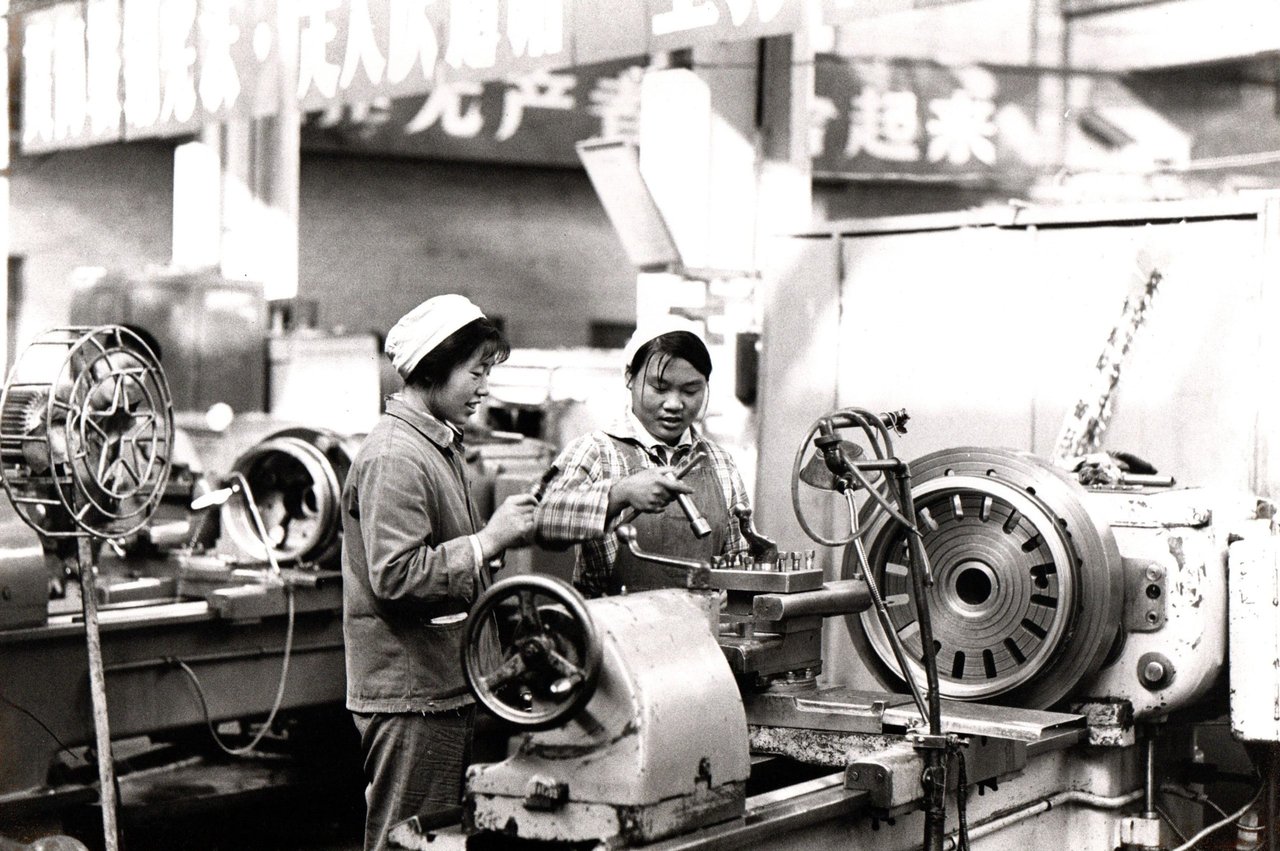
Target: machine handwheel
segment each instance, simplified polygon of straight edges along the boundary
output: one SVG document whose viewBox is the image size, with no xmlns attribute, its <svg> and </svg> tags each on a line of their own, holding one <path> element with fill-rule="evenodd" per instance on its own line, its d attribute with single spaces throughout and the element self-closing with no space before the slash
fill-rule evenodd
<svg viewBox="0 0 1280 851">
<path fill-rule="evenodd" d="M 602 654 L 600 641 L 582 596 L 563 580 L 539 574 L 510 577 L 494 584 L 476 601 L 470 616 L 462 654 L 465 680 L 478 702 L 496 716 L 522 728 L 541 729 L 552 727 L 576 713 L 593 695 L 598 680 Z M 500 648 L 494 659 L 491 630 L 496 622 Z"/>
</svg>

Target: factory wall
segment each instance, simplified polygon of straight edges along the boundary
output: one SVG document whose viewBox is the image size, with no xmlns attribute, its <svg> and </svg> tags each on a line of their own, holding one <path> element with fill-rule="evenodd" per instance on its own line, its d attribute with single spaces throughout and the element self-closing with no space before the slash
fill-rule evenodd
<svg viewBox="0 0 1280 851">
<path fill-rule="evenodd" d="M 167 263 L 171 252 L 173 145 L 163 142 L 148 142 L 56 152 L 40 156 L 15 158 L 11 168 L 10 253 L 23 258 L 23 302 L 18 309 L 20 342 L 50 326 L 67 323 L 70 300 L 69 276 L 76 267 L 91 266 L 133 271 Z"/>
<path fill-rule="evenodd" d="M 523 168 L 348 158 L 336 155 L 310 155 L 303 159 L 301 204 L 302 234 L 299 296 L 318 300 L 321 325 L 343 324 L 350 330 L 387 329 L 399 316 L 426 297 L 443 292 L 461 292 L 474 298 L 489 313 L 503 318 L 513 345 L 524 347 L 586 346 L 590 321 L 633 322 L 635 313 L 635 274 L 584 173 L 576 170 Z"/>
<path fill-rule="evenodd" d="M 471 295 L 492 314 L 503 318 L 514 345 L 532 347 L 586 345 L 590 321 L 628 322 L 634 319 L 636 277 L 583 172 L 573 171 L 304 155 L 301 178 L 299 299 L 315 300 L 319 327 L 385 331 L 405 310 L 432 294 L 453 290 Z M 12 170 L 11 253 L 24 258 L 20 340 L 67 320 L 72 270 L 83 265 L 134 272 L 169 261 L 171 240 L 173 145 L 164 141 L 105 146 L 16 159 Z"/>
</svg>

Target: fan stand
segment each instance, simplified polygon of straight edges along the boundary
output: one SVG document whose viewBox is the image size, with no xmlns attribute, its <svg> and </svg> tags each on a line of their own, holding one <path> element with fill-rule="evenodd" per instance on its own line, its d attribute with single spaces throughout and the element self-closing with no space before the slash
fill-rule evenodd
<svg viewBox="0 0 1280 851">
<path fill-rule="evenodd" d="M 102 654 L 97 605 L 96 568 L 93 562 L 91 542 L 88 535 L 77 537 L 77 565 L 81 588 L 82 610 L 84 618 L 96 756 L 100 788 L 100 800 L 106 851 L 118 851 L 117 795 L 105 685 L 105 672 Z"/>
<path fill-rule="evenodd" d="M 173 432 L 171 396 L 156 356 L 144 341 L 124 326 L 54 328 L 39 334 L 17 359 L 0 394 L 0 484 L 21 519 L 45 539 L 75 538 L 85 635 L 105 851 L 118 851 L 122 840 L 117 817 L 118 797 L 111 743 L 92 539 L 107 540 L 132 534 L 144 526 L 161 500 L 168 475 Z"/>
</svg>

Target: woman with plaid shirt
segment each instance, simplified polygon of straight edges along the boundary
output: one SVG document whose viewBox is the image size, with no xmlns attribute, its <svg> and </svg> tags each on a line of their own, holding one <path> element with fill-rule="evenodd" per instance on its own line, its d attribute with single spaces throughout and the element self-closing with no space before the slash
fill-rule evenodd
<svg viewBox="0 0 1280 851">
<path fill-rule="evenodd" d="M 631 556 L 613 535 L 626 508 L 640 512 L 630 523 L 635 527 L 640 547 L 649 552 L 708 561 L 714 556 L 747 551 L 747 545 L 732 509 L 749 505 L 744 484 L 732 458 L 693 424 L 704 408 L 712 361 L 704 341 L 685 325 L 676 330 L 661 328 L 638 331 L 628 346 L 625 373 L 632 405 L 620 422 L 583 436 L 566 447 L 554 464 L 559 472 L 548 486 L 536 514 L 535 540 L 551 546 L 581 543 L 573 583 L 588 597 L 619 593 L 616 568 Z M 712 527 L 711 535 L 697 539 L 676 500 L 679 494 L 688 494 Z M 682 478 L 676 479 L 672 468 L 700 449 L 705 455 Z"/>
</svg>

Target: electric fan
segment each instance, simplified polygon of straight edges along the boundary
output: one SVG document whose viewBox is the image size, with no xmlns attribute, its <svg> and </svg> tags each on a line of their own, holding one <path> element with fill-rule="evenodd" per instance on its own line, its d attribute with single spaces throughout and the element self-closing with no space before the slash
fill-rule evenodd
<svg viewBox="0 0 1280 851">
<path fill-rule="evenodd" d="M 21 354 L 8 375 L 0 400 L 0 482 L 19 516 L 45 539 L 75 539 L 85 628 L 105 841 L 108 851 L 117 849 L 116 799 L 99 632 L 92 542 L 128 536 L 145 525 L 161 500 L 169 474 L 173 429 L 172 405 L 167 383 L 154 353 L 138 335 L 119 325 L 92 327 L 63 327 L 42 332 Z"/>
</svg>

